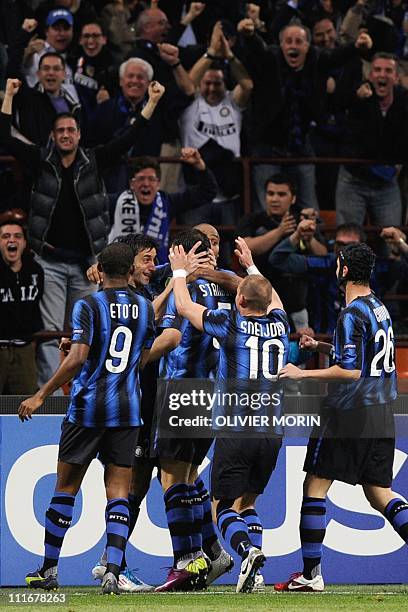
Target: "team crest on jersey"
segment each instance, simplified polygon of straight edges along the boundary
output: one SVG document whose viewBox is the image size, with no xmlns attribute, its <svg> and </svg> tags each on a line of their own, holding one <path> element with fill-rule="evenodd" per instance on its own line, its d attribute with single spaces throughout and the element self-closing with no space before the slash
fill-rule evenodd
<svg viewBox="0 0 408 612">
<path fill-rule="evenodd" d="M 230 109 L 227 107 L 223 106 L 223 108 L 222 106 L 219 112 L 222 117 L 227 117 L 230 113 Z"/>
</svg>

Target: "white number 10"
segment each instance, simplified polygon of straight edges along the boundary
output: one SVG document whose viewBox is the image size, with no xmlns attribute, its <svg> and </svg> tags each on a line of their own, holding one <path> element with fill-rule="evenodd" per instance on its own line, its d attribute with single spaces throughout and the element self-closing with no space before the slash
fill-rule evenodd
<svg viewBox="0 0 408 612">
<path fill-rule="evenodd" d="M 262 375 L 268 379 L 274 379 L 283 366 L 284 345 L 280 339 L 271 339 L 264 342 L 262 346 Z M 255 336 L 250 336 L 245 344 L 250 350 L 250 372 L 249 379 L 257 379 L 259 375 L 258 369 L 259 363 L 258 364 L 259 356 L 258 350 L 260 338 Z M 270 348 L 275 346 L 278 350 L 277 370 L 273 375 L 269 370 L 270 354 Z"/>
</svg>

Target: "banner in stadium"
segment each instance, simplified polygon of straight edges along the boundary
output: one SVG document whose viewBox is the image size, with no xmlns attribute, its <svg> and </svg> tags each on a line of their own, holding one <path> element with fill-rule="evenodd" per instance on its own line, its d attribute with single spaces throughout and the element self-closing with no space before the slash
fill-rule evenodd
<svg viewBox="0 0 408 612">
<path fill-rule="evenodd" d="M 62 415 L 37 415 L 30 422 L 20 423 L 15 416 L 0 416 L 1 513 L 0 532 L 0 585 L 23 585 L 26 573 L 35 570 L 42 562 L 44 515 L 54 489 L 57 453 Z M 324 548 L 323 573 L 327 583 L 393 583 L 406 582 L 406 546 L 384 518 L 370 507 L 364 497 L 361 488 L 335 482 L 328 495 L 328 525 Z M 257 509 L 264 526 L 264 551 L 268 559 L 263 572 L 266 583 L 281 581 L 302 567 L 298 529 L 303 477 L 302 467 L 306 440 L 288 439 L 282 448 L 277 468 L 265 493 L 258 501 Z M 72 528 L 68 532 L 62 552 L 59 573 L 61 585 L 92 585 L 91 571 L 104 548 L 104 519 L 105 499 L 102 464 L 95 460 L 90 467 L 77 497 Z M 163 581 L 171 564 L 171 541 L 167 530 L 160 485 L 155 477 L 128 547 L 127 557 L 130 568 L 137 568 L 142 580 L 157 585 Z M 394 490 L 401 497 L 408 491 L 408 439 L 398 439 L 394 468 Z M 235 569 L 220 581 L 226 583 L 236 583 L 239 563 L 237 559 Z M 209 459 L 203 465 L 203 479 L 208 483 Z"/>
</svg>

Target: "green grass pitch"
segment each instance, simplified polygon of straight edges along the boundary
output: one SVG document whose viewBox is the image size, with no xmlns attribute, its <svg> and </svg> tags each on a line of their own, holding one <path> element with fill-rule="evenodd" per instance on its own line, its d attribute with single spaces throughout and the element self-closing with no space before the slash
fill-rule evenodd
<svg viewBox="0 0 408 612">
<path fill-rule="evenodd" d="M 0 610 L 7 612 L 36 612 L 48 610 L 59 612 L 129 612 L 139 608 L 148 611 L 171 612 L 179 612 L 184 609 L 194 612 L 236 612 L 243 611 L 247 612 L 277 609 L 287 611 L 310 610 L 372 610 L 393 610 L 399 612 L 408 608 L 408 585 L 327 585 L 324 593 L 275 593 L 272 587 L 267 587 L 264 593 L 242 594 L 236 595 L 233 587 L 215 587 L 201 593 L 135 594 L 127 594 L 102 596 L 97 587 L 71 587 L 62 588 L 54 594 L 64 594 L 66 599 L 65 603 L 34 603 L 26 600 L 29 595 L 34 597 L 41 595 L 43 591 L 24 589 L 0 589 Z M 21 604 L 14 603 L 18 594 Z"/>
</svg>

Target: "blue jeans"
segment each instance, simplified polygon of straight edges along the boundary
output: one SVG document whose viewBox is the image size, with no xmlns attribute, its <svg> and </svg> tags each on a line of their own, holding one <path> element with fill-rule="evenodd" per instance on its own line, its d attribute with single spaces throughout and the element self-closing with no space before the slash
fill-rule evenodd
<svg viewBox="0 0 408 612">
<path fill-rule="evenodd" d="M 253 166 L 253 178 L 256 198 L 252 206 L 252 210 L 263 210 L 265 207 L 265 182 L 271 175 L 282 172 L 288 175 L 294 182 L 297 188 L 297 203 L 302 207 L 312 207 L 319 210 L 315 187 L 316 183 L 314 165 L 310 164 L 292 165 L 258 164 Z M 275 157 L 280 156 L 274 148 L 266 145 L 261 145 L 254 150 L 254 156 L 261 157 Z M 312 155 L 313 152 L 311 148 L 307 155 Z"/>
<path fill-rule="evenodd" d="M 400 226 L 402 213 L 401 194 L 396 176 L 389 182 L 374 179 L 367 180 L 354 176 L 345 168 L 340 166 L 336 192 L 336 224 L 351 223 L 364 224 L 366 214 L 369 213 L 370 223 L 381 227 Z"/>
<path fill-rule="evenodd" d="M 36 260 L 44 269 L 44 294 L 40 304 L 44 330 L 60 331 L 70 328 L 70 322 L 73 305 L 79 299 L 96 291 L 96 286 L 88 281 L 85 272 L 78 263 L 69 264 L 36 256 Z M 58 348 L 58 340 L 51 340 L 39 343 L 38 358 L 38 381 L 40 387 L 49 380 L 60 364 L 61 354 Z M 62 396 L 62 390 L 60 389 L 54 394 Z"/>
</svg>

